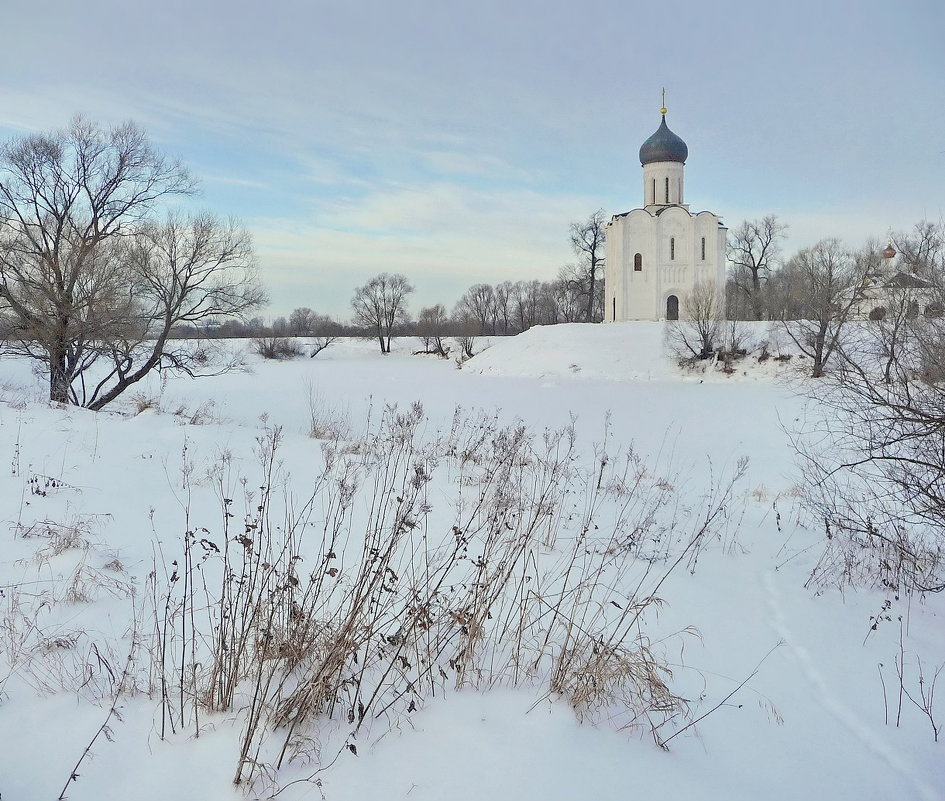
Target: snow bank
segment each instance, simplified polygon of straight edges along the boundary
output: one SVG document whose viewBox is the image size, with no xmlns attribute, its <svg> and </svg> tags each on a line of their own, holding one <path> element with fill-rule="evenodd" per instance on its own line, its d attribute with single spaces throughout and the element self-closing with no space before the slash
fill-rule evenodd
<svg viewBox="0 0 945 801">
<path fill-rule="evenodd" d="M 667 322 L 630 322 L 605 324 L 567 324 L 535 327 L 516 336 L 492 338 L 490 345 L 465 365 L 463 369 L 481 375 L 518 377 L 595 379 L 626 382 L 679 380 L 696 381 L 769 380 L 786 372 L 804 372 L 807 368 L 803 357 L 777 326 L 767 322 L 740 322 L 748 355 L 735 361 L 728 372 L 711 360 L 682 367 L 666 343 Z M 766 345 L 767 354 L 761 359 L 762 344 Z"/>
<path fill-rule="evenodd" d="M 547 378 L 568 376 L 618 380 L 652 380 L 678 377 L 681 373 L 671 359 L 664 355 L 663 336 L 665 324 L 653 322 L 602 324 L 564 324 L 553 326 L 536 326 L 517 336 L 493 339 L 491 345 L 464 365 L 464 369 L 482 375 L 526 376 Z"/>
</svg>

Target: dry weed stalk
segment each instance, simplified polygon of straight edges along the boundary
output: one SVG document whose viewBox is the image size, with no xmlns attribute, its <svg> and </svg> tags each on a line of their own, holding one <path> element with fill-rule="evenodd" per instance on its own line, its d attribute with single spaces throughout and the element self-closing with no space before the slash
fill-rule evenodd
<svg viewBox="0 0 945 801">
<path fill-rule="evenodd" d="M 258 441 L 259 489 L 243 484 L 244 520 L 238 524 L 231 464 L 221 464 L 216 472 L 222 515 L 218 534 L 187 524 L 180 555 L 152 587 L 156 641 L 153 651 L 167 722 L 174 728 L 192 724 L 199 733 L 198 708 L 240 711 L 244 727 L 234 782 L 251 784 L 295 758 L 313 760 L 313 727 L 318 719 L 334 719 L 351 728 L 349 744 L 379 717 L 394 723 L 449 687 L 542 686 L 568 700 L 582 718 L 600 715 L 650 730 L 685 706 L 670 688 L 671 673 L 642 628 L 645 611 L 661 603 L 656 594 L 668 575 L 683 563 L 694 569 L 697 554 L 730 523 L 734 484 L 745 469 L 741 463 L 728 480 L 710 487 L 701 510 L 685 508 L 679 501 L 677 476 L 652 473 L 632 450 L 612 458 L 606 433 L 590 468 L 581 464 L 574 425 L 536 437 L 520 424 L 504 427 L 493 417 L 469 417 L 458 410 L 449 432 L 429 436 L 420 405 L 403 411 L 388 407 L 358 443 L 331 440 L 322 444 L 322 464 L 310 497 L 297 509 L 284 491 L 277 461 L 281 432 L 273 427 Z"/>
</svg>

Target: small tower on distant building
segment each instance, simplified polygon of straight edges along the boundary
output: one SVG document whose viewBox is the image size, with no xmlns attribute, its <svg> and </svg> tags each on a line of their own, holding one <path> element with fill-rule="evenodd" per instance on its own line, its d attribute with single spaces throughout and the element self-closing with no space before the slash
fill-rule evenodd
<svg viewBox="0 0 945 801">
<path fill-rule="evenodd" d="M 680 319 L 685 317 L 686 300 L 697 283 L 710 283 L 723 298 L 726 272 L 725 258 L 727 230 L 717 215 L 707 211 L 692 214 L 685 202 L 684 167 L 689 154 L 687 144 L 666 126 L 665 90 L 660 127 L 641 146 L 639 155 L 643 171 L 643 207 L 614 216 L 606 228 L 605 322 L 636 320 Z"/>
</svg>

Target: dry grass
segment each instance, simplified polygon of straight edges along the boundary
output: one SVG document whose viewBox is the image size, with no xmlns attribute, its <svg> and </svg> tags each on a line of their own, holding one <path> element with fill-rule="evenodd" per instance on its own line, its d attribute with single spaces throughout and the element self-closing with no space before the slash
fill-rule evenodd
<svg viewBox="0 0 945 801">
<path fill-rule="evenodd" d="M 681 565 L 693 569 L 701 549 L 732 536 L 737 519 L 728 511 L 742 466 L 708 491 L 700 508 L 684 508 L 678 495 L 679 477 L 647 467 L 633 450 L 611 457 L 606 436 L 589 466 L 578 457 L 573 426 L 536 437 L 521 425 L 501 426 L 495 418 L 456 415 L 450 431 L 430 436 L 421 407 L 388 409 L 357 443 L 334 438 L 323 443 L 322 466 L 309 499 L 297 506 L 285 493 L 277 455 L 282 432 L 271 427 L 258 443 L 259 479 L 227 484 L 218 470 L 221 523 L 216 533 L 186 527 L 177 556 L 155 564 L 150 593 L 153 608 L 152 685 L 161 698 L 163 733 L 190 727 L 199 734 L 202 711 L 239 711 L 244 726 L 234 781 L 252 786 L 289 761 L 318 762 L 319 721 L 336 720 L 350 728 L 352 738 L 378 724 L 393 725 L 449 688 L 540 687 L 567 700 L 582 719 L 609 720 L 624 728 L 654 732 L 669 717 L 685 716 L 685 702 L 672 692 L 670 669 L 645 633 L 645 618 L 660 602 L 656 593 L 667 576 Z"/>
<path fill-rule="evenodd" d="M 536 435 L 521 424 L 504 425 L 494 416 L 469 416 L 458 409 L 448 430 L 432 433 L 422 407 L 386 408 L 354 438 L 349 422 L 310 392 L 313 425 L 327 426 L 311 493 L 301 503 L 293 499 L 280 463 L 281 429 L 269 426 L 258 439 L 252 474 L 242 475 L 228 452 L 208 471 L 198 470 L 185 451 L 180 492 L 184 508 L 179 545 L 156 552 L 144 595 L 150 612 L 134 615 L 136 633 L 105 642 L 87 628 L 57 624 L 62 610 L 110 598 L 135 600 L 135 591 L 119 560 L 97 548 L 94 518 L 40 522 L 17 530 L 39 544 L 30 568 L 61 577 L 32 595 L 21 589 L 6 594 L 0 637 L 12 674 L 40 692 L 73 691 L 98 702 L 144 687 L 160 702 L 160 737 L 186 731 L 199 735 L 210 712 L 236 715 L 242 728 L 233 781 L 259 792 L 288 762 L 320 765 L 324 725 L 347 727 L 349 748 L 377 727 L 395 727 L 430 700 L 456 688 L 533 688 L 571 704 L 578 718 L 667 739 L 661 729 L 685 724 L 688 704 L 674 692 L 662 641 L 654 644 L 646 632 L 666 578 L 678 568 L 694 570 L 705 547 L 731 547 L 739 519 L 733 491 L 744 464 L 713 478 L 700 503 L 687 506 L 680 495 L 687 482 L 670 466 L 647 462 L 631 449 L 615 453 L 607 429 L 589 457 L 581 456 L 574 425 Z M 202 525 L 191 519 L 190 498 L 213 487 L 220 503 L 218 522 Z M 42 491 L 61 491 L 60 482 L 30 475 Z M 130 674 L 117 668 L 129 647 Z"/>
<path fill-rule="evenodd" d="M 19 562 L 25 570 L 21 580 L 0 590 L 0 649 L 9 672 L 0 682 L 2 686 L 11 680 L 24 684 L 37 693 L 50 694 L 66 691 L 96 703 L 111 697 L 115 689 L 117 654 L 123 647 L 121 639 L 103 635 L 90 626 L 78 606 L 90 605 L 104 596 L 134 602 L 134 586 L 118 560 L 100 551 L 96 544 L 96 517 L 76 517 L 66 524 L 45 520 L 28 525 L 17 524 L 16 532 L 19 537 L 36 541 L 37 546 L 32 558 Z M 32 485 L 35 476 L 31 475 L 28 484 Z"/>
<path fill-rule="evenodd" d="M 314 439 L 335 441 L 348 440 L 351 436 L 352 431 L 348 416 L 345 412 L 328 403 L 316 386 L 310 383 L 307 388 L 307 403 L 309 414 L 308 436 Z"/>
</svg>

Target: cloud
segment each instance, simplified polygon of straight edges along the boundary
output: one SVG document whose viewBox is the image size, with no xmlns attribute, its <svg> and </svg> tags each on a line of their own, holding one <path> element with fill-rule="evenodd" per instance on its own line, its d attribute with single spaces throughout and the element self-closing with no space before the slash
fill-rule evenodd
<svg viewBox="0 0 945 801">
<path fill-rule="evenodd" d="M 441 302 L 450 307 L 472 283 L 555 278 L 558 268 L 572 258 L 567 232 L 569 223 L 594 211 L 594 199 L 576 195 L 552 197 L 522 189 L 504 191 L 478 190 L 457 184 L 438 182 L 427 184 L 376 187 L 365 196 L 326 203 L 307 223 L 300 225 L 296 219 L 255 219 L 251 223 L 267 279 L 272 286 L 293 285 L 292 297 L 307 287 L 311 297 L 323 295 L 322 309 L 336 314 L 346 313 L 347 302 L 355 287 L 380 271 L 405 273 L 416 284 L 418 306 Z M 273 288 L 273 308 L 285 303 L 284 296 Z M 317 300 L 296 305 L 318 306 Z"/>
<path fill-rule="evenodd" d="M 172 0 L 146 7 L 115 0 L 94 3 L 14 4 L 5 9 L 0 45 L 9 68 L 0 95 L 0 124 L 10 133 L 61 127 L 76 110 L 107 124 L 132 117 L 146 128 L 164 151 L 181 156 L 205 185 L 201 202 L 220 214 L 241 216 L 255 231 L 277 309 L 311 292 L 307 305 L 344 308 L 353 286 L 385 268 L 416 276 L 417 296 L 431 288 L 447 304 L 474 280 L 551 276 L 568 259 L 567 225 L 599 208 L 622 212 L 640 204 L 639 145 L 658 125 L 659 88 L 667 86 L 671 125 L 690 145 L 687 193 L 695 209 L 710 208 L 730 224 L 776 211 L 792 226 L 786 250 L 834 233 L 853 241 L 941 214 L 941 187 L 945 181 L 943 78 L 938 30 L 943 6 L 931 2 L 909 12 L 891 4 L 835 5 L 799 0 L 789 7 L 759 6 L 747 15 L 738 3 L 687 4 L 672 38 L 639 34 L 665 28 L 667 4 L 627 4 L 590 0 L 580 8 L 557 0 L 456 4 L 281 0 L 276 11 L 248 0 L 234 0 L 225 10 L 206 0 Z"/>
</svg>

